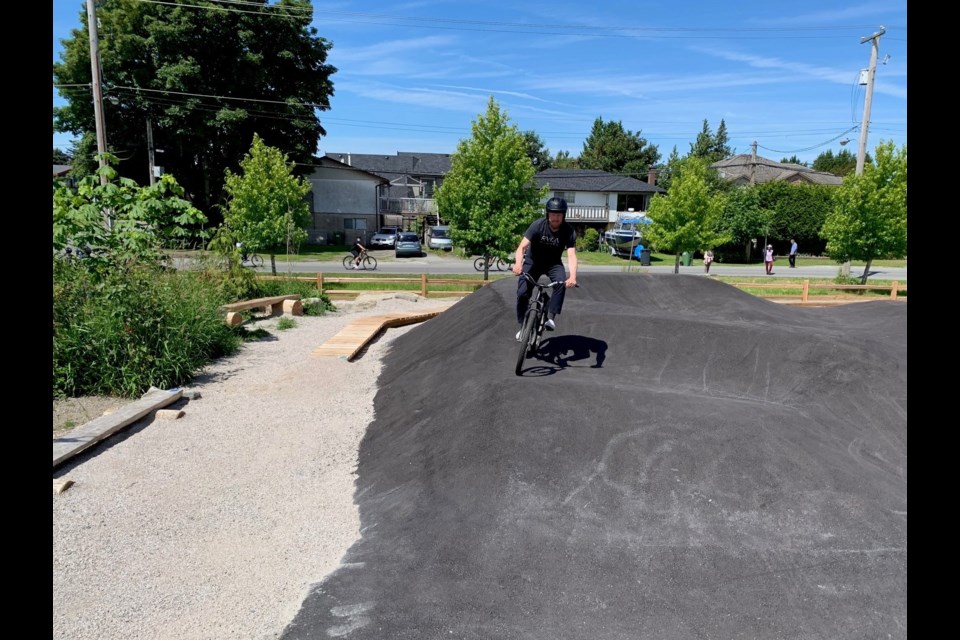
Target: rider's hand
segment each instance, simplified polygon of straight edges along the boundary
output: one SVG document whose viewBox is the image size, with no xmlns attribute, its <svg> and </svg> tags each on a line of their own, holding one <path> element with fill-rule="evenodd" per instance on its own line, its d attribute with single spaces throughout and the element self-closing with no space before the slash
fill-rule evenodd
<svg viewBox="0 0 960 640">
<path fill-rule="evenodd" d="M 572 288 L 577 286 L 577 282 L 575 277 L 571 275 L 565 282 L 566 289 L 567 288 Z"/>
<path fill-rule="evenodd" d="M 512 267 L 511 270 L 514 274 L 519 276 L 522 272 L 522 263 L 515 262 Z"/>
</svg>

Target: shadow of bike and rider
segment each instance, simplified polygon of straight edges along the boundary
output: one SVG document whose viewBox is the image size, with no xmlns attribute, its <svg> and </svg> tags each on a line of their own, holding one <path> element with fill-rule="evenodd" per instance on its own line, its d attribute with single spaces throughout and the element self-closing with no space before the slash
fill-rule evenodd
<svg viewBox="0 0 960 640">
<path fill-rule="evenodd" d="M 565 368 L 575 366 L 583 366 L 588 363 L 590 368 L 601 368 L 605 359 L 606 350 L 608 345 L 605 341 L 581 335 L 560 335 L 545 338 L 541 343 L 535 358 L 540 361 L 549 363 L 558 367 L 548 373 L 554 373 Z M 548 372 L 539 372 L 543 375 Z"/>
</svg>

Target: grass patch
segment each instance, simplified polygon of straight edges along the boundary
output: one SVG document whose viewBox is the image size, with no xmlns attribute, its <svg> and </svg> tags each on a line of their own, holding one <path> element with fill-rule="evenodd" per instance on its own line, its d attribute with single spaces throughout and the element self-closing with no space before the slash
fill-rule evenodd
<svg viewBox="0 0 960 640">
<path fill-rule="evenodd" d="M 297 322 L 292 318 L 286 316 L 282 316 L 278 321 L 277 326 L 277 330 L 282 331 L 291 329 L 297 327 Z"/>
</svg>

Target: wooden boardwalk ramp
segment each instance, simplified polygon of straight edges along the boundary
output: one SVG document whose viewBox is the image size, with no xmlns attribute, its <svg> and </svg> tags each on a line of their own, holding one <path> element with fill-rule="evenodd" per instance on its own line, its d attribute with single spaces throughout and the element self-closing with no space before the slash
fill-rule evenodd
<svg viewBox="0 0 960 640">
<path fill-rule="evenodd" d="M 344 358 L 350 361 L 356 359 L 363 349 L 383 331 L 388 328 L 394 328 L 425 321 L 438 315 L 449 307 L 441 307 L 417 312 L 397 312 L 364 317 L 353 321 L 329 339 L 322 345 L 311 352 L 311 356 L 332 356 Z"/>
</svg>

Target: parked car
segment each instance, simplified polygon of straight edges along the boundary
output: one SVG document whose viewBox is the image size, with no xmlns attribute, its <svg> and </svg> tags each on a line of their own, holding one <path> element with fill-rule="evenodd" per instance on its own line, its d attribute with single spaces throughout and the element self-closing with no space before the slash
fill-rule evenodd
<svg viewBox="0 0 960 640">
<path fill-rule="evenodd" d="M 394 248 L 396 244 L 396 238 L 399 231 L 398 227 L 383 227 L 370 239 L 370 248 Z"/>
<path fill-rule="evenodd" d="M 453 245 L 450 235 L 450 231 L 449 226 L 432 226 L 429 231 L 428 247 L 431 249 L 441 249 L 447 251 L 451 250 Z"/>
<path fill-rule="evenodd" d="M 411 256 L 418 257 L 423 256 L 422 247 L 418 235 L 413 232 L 400 232 L 397 236 L 395 248 L 395 257 Z"/>
</svg>

